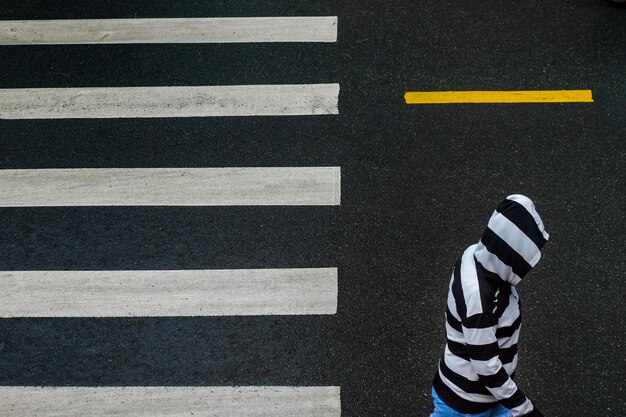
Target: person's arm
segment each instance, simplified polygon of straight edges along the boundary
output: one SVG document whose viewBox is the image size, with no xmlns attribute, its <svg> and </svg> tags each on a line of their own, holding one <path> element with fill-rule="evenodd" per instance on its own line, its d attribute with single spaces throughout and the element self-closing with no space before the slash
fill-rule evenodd
<svg viewBox="0 0 626 417">
<path fill-rule="evenodd" d="M 511 410 L 513 417 L 527 416 L 532 417 L 544 417 L 535 407 L 532 403 L 517 386 L 503 367 L 498 354 L 498 345 L 496 335 L 496 328 L 493 324 L 493 320 L 489 313 L 481 313 L 473 315 L 462 320 L 463 332 L 472 366 L 478 375 L 479 379 L 491 393 L 505 407 Z"/>
</svg>

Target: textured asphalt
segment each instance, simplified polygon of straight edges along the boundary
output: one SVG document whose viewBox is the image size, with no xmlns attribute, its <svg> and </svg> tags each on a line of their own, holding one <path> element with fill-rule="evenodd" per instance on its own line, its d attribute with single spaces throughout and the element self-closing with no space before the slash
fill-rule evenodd
<svg viewBox="0 0 626 417">
<path fill-rule="evenodd" d="M 19 121 L 0 121 L 0 168 L 121 167 L 342 166 L 342 205 L 337 207 L 60 208 L 0 209 L 0 268 L 4 270 L 73 269 L 154 269 L 339 267 L 339 308 L 336 316 L 268 317 L 85 319 L 0 319 L 0 385 L 341 385 L 343 416 L 428 416 L 430 384 L 444 341 L 443 315 L 447 285 L 452 266 L 464 248 L 478 239 L 495 205 L 509 193 L 524 193 L 534 200 L 552 237 L 538 266 L 519 287 L 524 317 L 517 382 L 547 416 L 626 416 L 626 220 L 626 10 L 602 0 L 452 1 L 179 1 L 40 1 L 2 0 L 0 19 L 338 15 L 338 44 L 0 46 L 0 87 L 147 86 L 340 82 L 341 87 L 339 116 L 297 117 Z M 406 106 L 402 98 L 405 90 L 593 89 L 595 104 Z"/>
</svg>

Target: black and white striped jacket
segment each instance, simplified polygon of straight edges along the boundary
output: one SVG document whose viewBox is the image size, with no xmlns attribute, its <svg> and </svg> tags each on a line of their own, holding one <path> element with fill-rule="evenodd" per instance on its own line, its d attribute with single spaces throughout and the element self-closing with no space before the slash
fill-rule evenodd
<svg viewBox="0 0 626 417">
<path fill-rule="evenodd" d="M 523 195 L 510 195 L 501 203 L 491 217 L 480 242 L 467 248 L 455 266 L 450 283 L 446 313 L 447 344 L 434 380 L 434 388 L 442 400 L 459 412 L 471 414 L 486 411 L 500 403 L 511 410 L 514 417 L 523 416 L 542 416 L 512 380 L 518 360 L 517 346 L 521 325 L 519 297 L 515 287 L 539 260 L 541 256 L 541 249 L 549 237 L 531 200 Z"/>
</svg>

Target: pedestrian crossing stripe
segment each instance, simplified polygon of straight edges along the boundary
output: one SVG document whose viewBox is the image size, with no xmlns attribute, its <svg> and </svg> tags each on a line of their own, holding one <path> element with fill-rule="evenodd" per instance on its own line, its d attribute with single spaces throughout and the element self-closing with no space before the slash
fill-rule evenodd
<svg viewBox="0 0 626 417">
<path fill-rule="evenodd" d="M 114 416 L 137 417 L 175 417 L 182 416 L 225 417 L 341 417 L 340 387 L 334 386 L 302 387 L 265 386 L 229 387 L 165 386 L 93 387 L 55 387 L 1 386 L 0 391 L 0 415 L 4 417 L 51 417 L 55 416 L 74 417 L 97 417 Z"/>
<path fill-rule="evenodd" d="M 255 42 L 337 42 L 337 16 L 296 16 L 294 17 L 242 17 L 220 18 L 180 18 L 124 19 L 29 20 L 0 21 L 0 45 L 106 44 L 141 43 L 232 43 Z"/>
<path fill-rule="evenodd" d="M 0 318 L 31 317 L 140 317 L 278 315 L 318 315 L 335 314 L 337 310 L 337 268 L 302 268 L 294 269 L 179 270 L 154 270 L 144 271 L 134 270 L 112 271 L 0 271 Z"/>
<path fill-rule="evenodd" d="M 313 205 L 339 205 L 341 197 L 341 167 L 226 167 L 222 168 L 86 168 L 64 169 L 10 169 L 0 170 L 0 207 L 73 206 L 221 206 L 280 205 L 290 206 Z"/>
<path fill-rule="evenodd" d="M 297 84 L 295 85 L 245 85 L 209 86 L 120 87 L 52 88 L 0 89 L 0 119 L 54 119 L 77 118 L 133 118 L 178 117 L 253 116 L 329 115 L 338 113 L 339 84 Z"/>
</svg>

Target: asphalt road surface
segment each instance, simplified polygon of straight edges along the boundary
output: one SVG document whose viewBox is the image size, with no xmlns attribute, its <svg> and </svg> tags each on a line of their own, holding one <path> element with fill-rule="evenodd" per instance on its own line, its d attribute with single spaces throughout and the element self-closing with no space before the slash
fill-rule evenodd
<svg viewBox="0 0 626 417">
<path fill-rule="evenodd" d="M 280 314 L 143 317 L 7 317 L 0 319 L 0 385 L 59 387 L 340 387 L 342 416 L 426 416 L 431 412 L 430 385 L 445 341 L 444 322 L 445 297 L 452 267 L 464 248 L 478 240 L 495 206 L 508 194 L 521 193 L 533 198 L 551 237 L 540 262 L 519 287 L 524 315 L 517 383 L 547 416 L 626 416 L 626 162 L 626 10 L 602 0 L 454 1 L 199 1 L 157 2 L 144 0 L 78 1 L 1 1 L 0 20 L 313 16 L 337 16 L 337 42 L 31 45 L 0 45 L 0 89 L 49 88 L 339 84 L 338 113 L 330 107 L 313 115 L 203 117 L 0 119 L 0 173 L 10 170 L 116 168 L 340 167 L 340 203 L 162 206 L 6 206 L 0 208 L 0 271 L 83 271 L 337 268 L 335 298 L 325 314 Z M 570 90 L 593 90 L 593 103 L 471 104 L 406 105 L 403 96 L 409 91 L 524 90 Z"/>
</svg>

